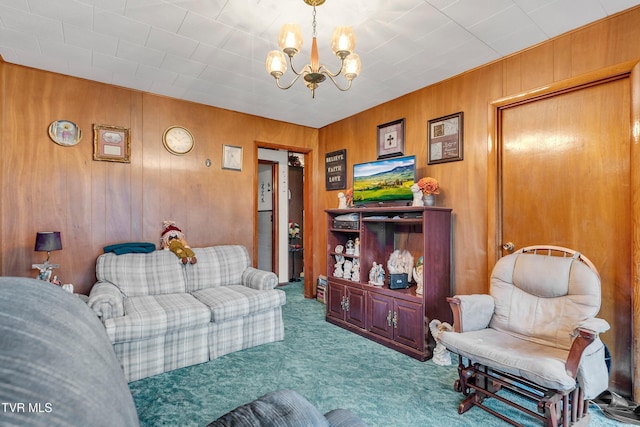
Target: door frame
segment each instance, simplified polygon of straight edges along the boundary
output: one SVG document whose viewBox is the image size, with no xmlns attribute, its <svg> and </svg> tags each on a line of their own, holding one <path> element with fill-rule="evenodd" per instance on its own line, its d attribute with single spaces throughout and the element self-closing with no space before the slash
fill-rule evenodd
<svg viewBox="0 0 640 427">
<path fill-rule="evenodd" d="M 312 154 L 312 149 L 295 146 L 284 145 L 260 141 L 255 141 L 254 147 L 255 169 L 253 188 L 257 188 L 258 182 L 258 150 L 261 148 L 286 151 L 304 154 L 303 183 L 303 222 L 305 229 L 303 235 L 303 256 L 304 276 L 303 285 L 305 298 L 313 298 L 313 285 L 312 281 L 315 276 L 313 266 L 313 233 L 314 215 L 311 200 L 311 190 L 310 186 L 313 169 Z M 257 214 L 254 217 L 254 240 L 253 244 L 254 250 L 253 256 L 257 261 Z M 254 197 L 254 203 L 257 205 L 257 197 Z M 254 206 L 254 212 L 258 207 Z"/>
<path fill-rule="evenodd" d="M 503 241 L 502 230 L 502 186 L 500 173 L 501 167 L 501 111 L 525 103 L 618 79 L 629 78 L 631 93 L 630 132 L 630 187 L 632 224 L 630 224 L 632 234 L 631 261 L 632 311 L 632 344 L 633 363 L 632 370 L 632 386 L 633 400 L 640 400 L 640 62 L 636 60 L 626 62 L 545 86 L 500 99 L 490 103 L 488 110 L 488 134 L 487 139 L 488 157 L 487 180 L 487 273 L 490 275 L 494 265 L 502 255 L 501 249 Z"/>
</svg>

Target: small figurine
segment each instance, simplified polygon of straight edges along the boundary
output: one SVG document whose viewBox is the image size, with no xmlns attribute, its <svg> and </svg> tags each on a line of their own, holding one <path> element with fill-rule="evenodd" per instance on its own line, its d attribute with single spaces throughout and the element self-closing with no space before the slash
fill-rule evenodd
<svg viewBox="0 0 640 427">
<path fill-rule="evenodd" d="M 433 353 L 432 361 L 438 365 L 445 366 L 451 365 L 451 359 L 450 352 L 446 348 L 439 340 L 439 336 L 442 332 L 447 331 L 453 331 L 452 327 L 449 323 L 441 322 L 437 319 L 433 319 L 429 324 L 429 328 L 432 335 L 436 343 Z"/>
<path fill-rule="evenodd" d="M 422 295 L 423 293 L 423 257 L 421 256 L 418 260 L 416 266 L 413 270 L 413 276 L 415 281 L 417 285 L 416 290 L 416 294 L 418 295 Z"/>
<path fill-rule="evenodd" d="M 374 261 L 372 267 L 369 273 L 369 283 L 375 286 L 383 286 L 385 278 L 385 272 L 382 265 L 375 262 Z"/>
<path fill-rule="evenodd" d="M 334 277 L 341 278 L 344 276 L 343 265 L 345 261 L 345 259 L 343 255 L 335 255 L 336 262 L 334 266 L 335 267 L 333 275 Z"/>
<path fill-rule="evenodd" d="M 347 209 L 347 201 L 346 196 L 343 192 L 339 192 L 338 194 L 339 204 L 338 209 Z"/>
<path fill-rule="evenodd" d="M 176 226 L 174 221 L 163 221 L 163 229 L 161 241 L 161 248 L 170 250 L 180 258 L 182 263 L 185 264 L 189 263 L 194 264 L 198 261 L 193 251 L 187 243 L 181 229 Z"/>
<path fill-rule="evenodd" d="M 354 247 L 354 241 L 350 239 L 346 242 L 346 249 L 345 253 L 348 255 L 353 255 L 354 253 L 355 248 Z"/>
<path fill-rule="evenodd" d="M 351 280 L 355 282 L 359 282 L 360 280 L 360 263 L 358 259 L 354 259 L 353 262 L 351 277 Z"/>
<path fill-rule="evenodd" d="M 356 237 L 354 241 L 354 250 L 353 255 L 355 256 L 359 256 L 360 254 L 360 241 L 359 237 Z"/>
<path fill-rule="evenodd" d="M 344 264 L 343 265 L 343 277 L 347 279 L 351 279 L 352 272 L 352 268 L 353 264 L 351 260 L 345 260 Z"/>
<path fill-rule="evenodd" d="M 413 264 L 413 258 L 411 254 L 406 250 L 399 251 L 401 250 L 396 249 L 390 256 L 387 264 L 388 270 L 390 274 L 407 274 L 407 281 L 411 282 L 412 278 Z"/>
<path fill-rule="evenodd" d="M 412 192 L 413 197 L 412 206 L 424 206 L 423 198 L 423 194 L 420 188 L 417 183 L 414 183 L 410 188 Z"/>
</svg>

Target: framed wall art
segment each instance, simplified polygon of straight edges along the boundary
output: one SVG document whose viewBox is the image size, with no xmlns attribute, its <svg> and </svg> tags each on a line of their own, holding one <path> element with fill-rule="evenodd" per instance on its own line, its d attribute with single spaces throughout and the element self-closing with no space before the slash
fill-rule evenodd
<svg viewBox="0 0 640 427">
<path fill-rule="evenodd" d="M 346 189 L 346 149 L 343 149 L 325 154 L 325 170 L 326 190 L 331 190 Z"/>
<path fill-rule="evenodd" d="M 459 112 L 451 115 L 428 121 L 428 165 L 463 160 L 463 112 Z"/>
<path fill-rule="evenodd" d="M 81 129 L 73 122 L 66 120 L 58 120 L 50 123 L 48 130 L 49 137 L 57 144 L 63 146 L 73 146 L 79 143 L 82 136 Z"/>
<path fill-rule="evenodd" d="M 115 162 L 130 163 L 130 136 L 129 129 L 121 127 L 93 124 L 94 142 L 94 150 L 93 159 L 97 161 L 108 161 Z"/>
<path fill-rule="evenodd" d="M 398 120 L 377 126 L 377 147 L 378 159 L 388 158 L 389 157 L 400 156 L 404 154 L 405 141 L 404 136 L 405 119 L 403 118 Z"/>
<path fill-rule="evenodd" d="M 222 166 L 223 169 L 227 169 L 241 171 L 242 169 L 242 158 L 243 152 L 242 147 L 236 146 L 227 145 L 223 145 Z"/>
</svg>

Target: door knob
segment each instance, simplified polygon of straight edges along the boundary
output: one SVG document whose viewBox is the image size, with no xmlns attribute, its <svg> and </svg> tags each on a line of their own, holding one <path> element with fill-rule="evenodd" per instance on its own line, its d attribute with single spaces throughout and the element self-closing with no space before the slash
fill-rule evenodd
<svg viewBox="0 0 640 427">
<path fill-rule="evenodd" d="M 511 242 L 507 242 L 502 245 L 502 247 L 503 249 L 508 252 L 513 252 L 515 245 Z"/>
</svg>

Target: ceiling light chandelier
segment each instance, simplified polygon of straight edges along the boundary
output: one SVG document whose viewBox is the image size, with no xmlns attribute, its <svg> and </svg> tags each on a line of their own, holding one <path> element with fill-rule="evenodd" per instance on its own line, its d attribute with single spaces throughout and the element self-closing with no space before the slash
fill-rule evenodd
<svg viewBox="0 0 640 427">
<path fill-rule="evenodd" d="M 359 56 L 353 52 L 355 47 L 355 37 L 351 27 L 336 27 L 333 34 L 331 44 L 333 52 L 341 59 L 341 66 L 337 73 L 333 73 L 325 66 L 319 63 L 319 59 L 316 38 L 316 6 L 322 5 L 326 0 L 303 0 L 307 4 L 313 7 L 313 34 L 310 63 L 304 66 L 300 72 L 296 71 L 291 60 L 300 50 L 303 42 L 299 24 L 283 24 L 278 38 L 280 50 L 269 51 L 266 62 L 266 71 L 275 78 L 278 87 L 285 90 L 291 88 L 302 75 L 306 85 L 311 91 L 313 97 L 315 97 L 315 88 L 328 77 L 340 91 L 346 91 L 351 88 L 352 80 L 359 75 L 361 68 L 361 62 Z M 289 57 L 289 65 L 296 76 L 290 84 L 284 86 L 280 84 L 280 79 L 287 70 L 285 54 Z M 347 86 L 342 88 L 335 78 L 342 74 L 347 79 Z"/>
</svg>

